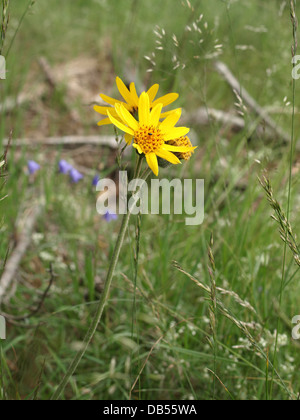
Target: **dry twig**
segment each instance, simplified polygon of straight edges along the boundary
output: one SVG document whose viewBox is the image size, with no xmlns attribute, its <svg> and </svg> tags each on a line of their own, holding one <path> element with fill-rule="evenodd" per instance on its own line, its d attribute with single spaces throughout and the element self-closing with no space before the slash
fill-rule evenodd
<svg viewBox="0 0 300 420">
<path fill-rule="evenodd" d="M 290 135 L 281 128 L 276 123 L 258 103 L 253 98 L 234 76 L 225 63 L 216 60 L 215 65 L 216 69 L 231 87 L 233 91 L 237 92 L 240 96 L 247 104 L 260 118 L 268 126 L 280 137 L 281 137 L 284 143 L 286 144 L 290 143 Z"/>
<path fill-rule="evenodd" d="M 5 266 L 2 276 L 0 280 L 0 305 L 3 301 L 7 290 L 10 286 L 13 281 L 21 261 L 31 241 L 31 236 L 36 222 L 41 212 L 44 205 L 42 202 L 33 207 L 31 213 L 25 222 L 24 228 L 20 235 L 18 239 L 18 243 L 11 255 L 8 259 Z"/>
</svg>

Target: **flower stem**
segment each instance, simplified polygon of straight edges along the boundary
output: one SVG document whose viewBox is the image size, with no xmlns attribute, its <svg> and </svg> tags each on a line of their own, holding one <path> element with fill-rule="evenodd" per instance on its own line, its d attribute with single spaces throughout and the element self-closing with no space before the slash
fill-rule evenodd
<svg viewBox="0 0 300 420">
<path fill-rule="evenodd" d="M 91 324 L 83 342 L 82 348 L 77 353 L 58 387 L 51 398 L 51 400 L 58 400 L 63 392 L 70 379 L 76 370 L 88 347 L 94 336 L 98 326 L 101 320 L 104 308 L 107 302 L 112 281 L 122 246 L 129 222 L 131 214 L 129 210 L 123 217 L 121 226 L 118 237 L 108 271 L 103 291 L 95 314 Z M 140 174 L 143 160 L 139 155 L 134 178 L 138 177 Z"/>
</svg>

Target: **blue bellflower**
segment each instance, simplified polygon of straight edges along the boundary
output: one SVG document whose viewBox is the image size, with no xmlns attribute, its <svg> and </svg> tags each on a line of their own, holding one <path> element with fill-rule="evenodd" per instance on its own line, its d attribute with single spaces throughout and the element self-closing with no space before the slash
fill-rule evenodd
<svg viewBox="0 0 300 420">
<path fill-rule="evenodd" d="M 97 185 L 100 180 L 100 175 L 97 174 L 97 176 L 96 174 L 92 181 L 92 185 L 94 186 L 98 186 Z"/>
<path fill-rule="evenodd" d="M 40 165 L 34 161 L 33 160 L 29 160 L 28 163 L 28 170 L 30 175 L 31 173 L 31 175 L 38 171 L 40 169 Z"/>
<path fill-rule="evenodd" d="M 83 175 L 77 170 L 74 168 L 73 167 L 70 171 L 70 176 L 71 180 L 73 183 L 77 183 L 81 180 L 83 179 Z"/>
<path fill-rule="evenodd" d="M 118 218 L 119 217 L 115 214 L 108 211 L 107 212 L 103 217 L 104 220 L 109 223 L 110 222 L 114 220 L 117 220 Z"/>
<path fill-rule="evenodd" d="M 72 165 L 68 163 L 68 162 L 64 160 L 60 160 L 58 165 L 59 167 L 59 172 L 63 174 L 66 174 L 70 172 L 72 168 Z"/>
</svg>

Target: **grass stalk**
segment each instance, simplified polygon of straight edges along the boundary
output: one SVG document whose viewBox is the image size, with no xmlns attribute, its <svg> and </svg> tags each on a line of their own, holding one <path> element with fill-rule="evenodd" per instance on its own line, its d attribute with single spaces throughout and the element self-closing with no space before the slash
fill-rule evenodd
<svg viewBox="0 0 300 420">
<path fill-rule="evenodd" d="M 83 342 L 82 348 L 77 353 L 62 380 L 50 400 L 58 400 L 61 396 L 65 388 L 78 366 L 95 334 L 102 317 L 103 312 L 108 300 L 109 293 L 117 264 L 129 223 L 131 212 L 128 210 L 126 214 L 124 215 L 115 247 L 106 278 L 103 291 L 95 314 L 91 324 Z M 135 179 L 140 174 L 143 161 L 142 157 L 139 156 L 135 174 Z"/>
<path fill-rule="evenodd" d="M 292 115 L 291 130 L 291 142 L 290 146 L 289 167 L 288 193 L 287 206 L 287 225 L 284 230 L 285 239 L 284 242 L 284 251 L 282 269 L 282 276 L 280 289 L 279 302 L 279 309 L 281 309 L 282 303 L 283 293 L 285 281 L 287 252 L 289 231 L 288 228 L 290 217 L 291 196 L 292 190 L 292 166 L 294 153 L 295 131 L 295 110 L 296 88 L 296 81 L 293 77 L 292 85 L 293 105 Z M 297 34 L 298 22 L 296 14 L 296 0 L 290 0 L 290 11 L 292 24 L 293 38 L 293 44 L 291 49 L 292 53 L 292 57 L 293 59 L 296 55 L 298 43 L 297 42 Z M 273 390 L 275 370 L 277 358 L 278 342 L 279 334 L 280 318 L 278 315 L 277 325 L 276 336 L 273 359 L 273 364 L 272 377 L 270 389 L 270 398 L 272 399 L 273 394 Z M 295 64 L 292 65 L 295 67 Z"/>
</svg>

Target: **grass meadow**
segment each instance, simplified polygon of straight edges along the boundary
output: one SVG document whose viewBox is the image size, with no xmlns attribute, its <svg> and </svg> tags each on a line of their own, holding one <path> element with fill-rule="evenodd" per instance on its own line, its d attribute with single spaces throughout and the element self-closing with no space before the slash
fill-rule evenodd
<svg viewBox="0 0 300 420">
<path fill-rule="evenodd" d="M 181 0 L 147 1 L 127 0 L 59 0 L 14 1 L 2 0 L 9 8 L 10 19 L 6 30 L 1 30 L 2 54 L 6 59 L 7 80 L 0 80 L 0 155 L 5 155 L 6 164 L 1 167 L 0 275 L 13 266 L 14 273 L 1 303 L 0 312 L 7 320 L 7 338 L 0 341 L 0 400 L 49 400 L 82 343 L 103 289 L 103 284 L 122 218 L 107 223 L 96 211 L 97 193 L 92 185 L 93 175 L 118 179 L 117 149 L 94 144 L 46 145 L 47 138 L 114 136 L 113 126 L 96 127 L 100 116 L 92 109 L 102 93 L 119 98 L 115 83 L 116 75 L 127 83 L 134 81 L 140 92 L 159 82 L 161 96 L 171 91 L 180 93 L 175 107 L 182 107 L 184 123 L 191 127 L 191 141 L 198 147 L 188 163 L 160 170 L 160 178 L 205 179 L 205 217 L 202 226 L 186 226 L 182 215 L 144 215 L 131 218 L 105 310 L 96 334 L 60 398 L 70 400 L 297 400 L 300 387 L 300 342 L 292 338 L 293 318 L 300 314 L 299 249 L 297 239 L 300 223 L 300 148 L 300 107 L 299 82 L 292 78 L 292 54 L 296 56 L 297 36 L 295 18 L 291 21 L 291 5 L 298 13 L 299 5 L 287 0 Z M 58 161 L 66 159 L 85 176 L 79 183 L 71 183 L 68 176 L 58 173 Z M 240 92 L 235 91 L 222 74 L 216 70 L 216 62 L 224 62 L 238 83 Z M 29 177 L 27 160 L 37 161 L 41 169 Z M 128 154 L 121 163 L 133 172 L 134 154 Z M 20 261 L 11 261 L 22 243 L 26 245 Z M 209 116 L 204 123 L 199 119 L 198 110 Z M 211 116 L 211 110 L 220 110 L 223 118 Z M 255 100 L 254 107 L 247 99 L 245 92 Z"/>
</svg>

